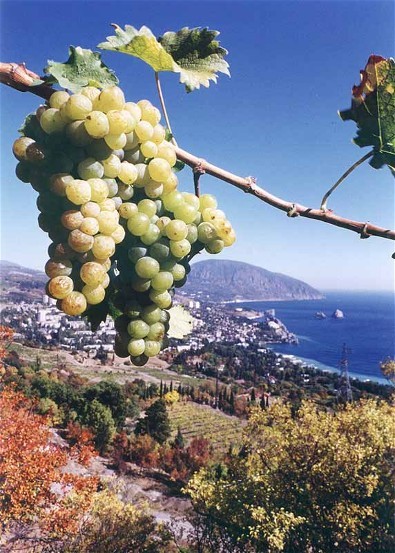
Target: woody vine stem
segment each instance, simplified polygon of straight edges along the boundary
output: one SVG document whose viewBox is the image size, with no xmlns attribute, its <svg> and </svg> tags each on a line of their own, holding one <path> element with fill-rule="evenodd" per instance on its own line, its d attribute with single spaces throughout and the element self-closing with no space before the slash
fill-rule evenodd
<svg viewBox="0 0 395 553">
<path fill-rule="evenodd" d="M 337 215 L 332 211 L 324 209 L 326 200 L 323 200 L 323 206 L 319 209 L 310 208 L 297 203 L 284 200 L 274 195 L 257 185 L 255 179 L 251 177 L 241 177 L 199 158 L 175 145 L 175 151 L 178 159 L 200 174 L 206 173 L 214 177 L 226 182 L 255 197 L 267 204 L 286 213 L 290 218 L 299 216 L 316 220 L 352 231 L 359 234 L 362 239 L 371 236 L 375 236 L 395 241 L 395 230 L 388 229 L 366 222 L 356 221 Z M 0 63 L 0 82 L 22 92 L 30 92 L 48 100 L 54 91 L 51 87 L 45 84 L 36 85 L 35 83 L 39 76 L 26 68 L 24 64 Z M 168 119 L 160 87 L 160 83 L 157 78 L 158 91 L 167 124 Z M 350 173 L 349 169 L 327 194 L 326 199 L 334 188 Z M 369 153 L 351 167 L 354 169 L 361 163 L 370 157 L 371 153 Z"/>
</svg>

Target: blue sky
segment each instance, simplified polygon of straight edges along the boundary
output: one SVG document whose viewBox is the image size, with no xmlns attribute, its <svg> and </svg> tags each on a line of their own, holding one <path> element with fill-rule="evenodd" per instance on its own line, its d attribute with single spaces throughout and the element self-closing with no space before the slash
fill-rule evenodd
<svg viewBox="0 0 395 553">
<path fill-rule="evenodd" d="M 252 1 L 233 2 L 225 1 L 94 1 L 43 2 L 14 0 L 1 2 L 1 60 L 7 62 L 25 62 L 30 69 L 40 73 L 48 60 L 66 61 L 68 45 L 94 49 L 113 31 L 109 23 L 147 25 L 157 35 L 186 26 L 206 26 L 220 31 L 221 44 L 229 50 L 231 78 L 220 75 L 217 85 L 187 95 L 174 74 L 162 74 L 161 78 L 174 133 L 180 146 L 198 156 L 242 176 L 254 175 L 260 186 L 285 199 L 313 207 L 319 207 L 322 196 L 345 170 L 366 152 L 351 143 L 355 130 L 354 124 L 341 122 L 336 111 L 350 106 L 351 85 L 359 82 L 359 72 L 372 52 L 387 57 L 394 55 L 394 3 L 385 1 Z M 300 278 L 321 289 L 394 289 L 394 242 L 377 238 L 362 240 L 354 233 L 306 219 L 293 219 L 226 184 L 206 176 L 201 181 L 202 191 L 214 193 L 236 229 L 239 240 L 219 257 L 243 261 Z M 15 163 L 11 149 L 25 115 L 36 109 L 41 101 L 32 95 L 20 93 L 1 86 L 1 185 L 2 227 L 1 258 L 42 269 L 47 259 L 48 238 L 37 226 L 36 192 L 15 178 Z M 376 172 L 366 164 L 353 173 L 330 200 L 329 206 L 339 214 L 353 219 L 372 222 L 387 228 L 394 228 L 394 181 L 387 168 Z M 104 51 L 103 60 L 116 71 L 128 100 L 147 98 L 158 105 L 153 74 L 149 67 L 131 57 Z M 192 191 L 192 178 L 188 169 L 180 174 L 181 188 Z"/>
</svg>

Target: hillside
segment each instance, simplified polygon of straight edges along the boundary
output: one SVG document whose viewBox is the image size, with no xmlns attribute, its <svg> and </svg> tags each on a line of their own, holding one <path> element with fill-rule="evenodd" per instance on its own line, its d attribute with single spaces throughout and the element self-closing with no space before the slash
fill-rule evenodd
<svg viewBox="0 0 395 553">
<path fill-rule="evenodd" d="M 283 274 L 271 272 L 263 268 L 245 263 L 227 260 L 207 260 L 193 264 L 186 284 L 182 289 L 182 293 L 202 300 L 221 301 L 262 300 L 306 300 L 321 299 L 323 294 L 306 283 Z"/>
<path fill-rule="evenodd" d="M 23 301 L 31 301 L 41 299 L 45 292 L 45 285 L 48 279 L 44 272 L 24 267 L 12 262 L 2 260 L 0 263 L 0 301 L 12 301 L 16 302 Z"/>
</svg>

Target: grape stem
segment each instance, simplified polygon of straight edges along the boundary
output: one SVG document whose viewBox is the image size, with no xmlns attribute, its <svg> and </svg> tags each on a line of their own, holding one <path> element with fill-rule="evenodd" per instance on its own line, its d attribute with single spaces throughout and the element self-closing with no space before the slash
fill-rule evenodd
<svg viewBox="0 0 395 553">
<path fill-rule="evenodd" d="M 155 80 L 158 93 L 159 99 L 166 124 L 169 131 L 172 135 L 173 135 L 165 103 L 160 81 L 159 74 L 158 72 L 155 72 Z M 175 136 L 172 136 L 171 141 L 175 147 L 176 145 L 177 147 L 177 143 L 174 137 Z"/>
<path fill-rule="evenodd" d="M 369 158 L 373 156 L 374 153 L 373 150 L 366 154 L 345 171 L 342 175 L 324 196 L 321 203 L 321 210 L 327 211 L 327 201 L 329 197 L 336 188 L 360 165 Z"/>
<path fill-rule="evenodd" d="M 250 177 L 244 178 L 216 166 L 176 146 L 175 150 L 178 160 L 182 161 L 193 169 L 197 168 L 218 179 L 228 183 L 253 196 L 273 207 L 284 212 L 291 217 L 299 216 L 316 220 L 355 232 L 363 238 L 370 236 L 375 236 L 395 241 L 395 230 L 386 229 L 370 223 L 356 221 L 337 215 L 331 210 L 309 208 L 297 203 L 287 201 L 275 196 L 257 185 L 254 179 Z M 20 91 L 33 93 L 47 100 L 55 90 L 45 84 L 35 85 L 37 75 L 25 68 L 24 64 L 6 63 L 0 63 L 0 82 Z M 160 91 L 160 97 L 162 108 L 165 112 L 163 97 Z M 159 77 L 157 81 L 158 93 L 160 89 Z M 166 123 L 169 125 L 167 117 Z"/>
</svg>

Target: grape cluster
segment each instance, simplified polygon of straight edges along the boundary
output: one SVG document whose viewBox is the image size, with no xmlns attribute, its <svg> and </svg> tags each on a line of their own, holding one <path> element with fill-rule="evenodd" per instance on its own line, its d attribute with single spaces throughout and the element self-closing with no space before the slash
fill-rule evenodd
<svg viewBox="0 0 395 553">
<path fill-rule="evenodd" d="M 101 90 L 94 87 L 85 87 L 78 93 L 71 95 L 65 91 L 54 91 L 47 106 L 40 106 L 34 115 L 29 116 L 23 130 L 24 136 L 14 141 L 13 152 L 19 162 L 15 173 L 24 182 L 30 182 L 38 194 L 39 224 L 52 241 L 48 251 L 50 258 L 44 267 L 49 279 L 47 293 L 58 300 L 58 307 L 68 315 L 80 315 L 89 312 L 90 307 L 110 299 L 117 311 L 115 352 L 121 356 L 129 356 L 135 365 L 144 365 L 149 357 L 157 355 L 167 343 L 166 333 L 169 327 L 169 313 L 175 288 L 184 285 L 190 268 L 189 262 L 194 255 L 203 249 L 210 253 L 218 253 L 235 241 L 235 231 L 211 194 L 198 196 L 178 190 L 178 178 L 173 168 L 177 162 L 174 146 L 167 141 L 165 128 L 160 124 L 160 112 L 148 101 L 126 102 L 121 88 L 114 86 Z"/>
</svg>

